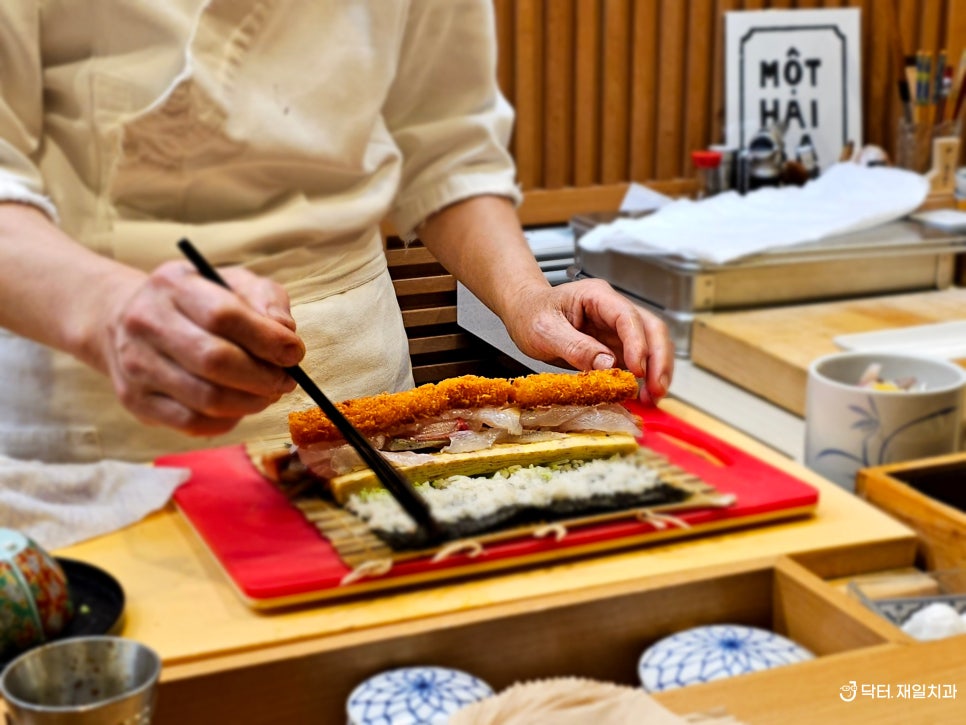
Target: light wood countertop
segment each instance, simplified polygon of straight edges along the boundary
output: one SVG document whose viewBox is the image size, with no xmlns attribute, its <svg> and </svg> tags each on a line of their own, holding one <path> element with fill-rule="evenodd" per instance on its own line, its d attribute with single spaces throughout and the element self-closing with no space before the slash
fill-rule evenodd
<svg viewBox="0 0 966 725">
<path fill-rule="evenodd" d="M 966 288 L 952 287 L 942 290 L 871 297 L 702 315 L 694 321 L 691 357 L 693 363 L 799 416 L 804 416 L 807 371 L 811 362 L 821 356 L 841 351 L 833 340 L 840 335 L 886 330 L 966 319 Z"/>
</svg>

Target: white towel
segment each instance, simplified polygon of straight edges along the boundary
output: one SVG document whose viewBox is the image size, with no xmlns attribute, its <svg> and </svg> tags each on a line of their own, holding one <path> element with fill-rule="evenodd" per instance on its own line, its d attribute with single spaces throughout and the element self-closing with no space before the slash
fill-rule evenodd
<svg viewBox="0 0 966 725">
<path fill-rule="evenodd" d="M 919 174 L 891 167 L 867 167 L 851 163 L 839 163 L 830 167 L 818 178 L 801 187 L 764 188 L 744 195 L 728 192 L 697 201 L 686 199 L 675 201 L 640 219 L 621 219 L 594 228 L 579 240 L 580 246 L 589 251 L 613 250 L 629 253 L 665 253 L 689 257 L 716 264 L 722 264 L 767 250 L 815 241 L 836 235 L 860 231 L 900 218 L 916 210 L 929 194 L 929 182 Z"/>
<path fill-rule="evenodd" d="M 190 471 L 180 468 L 156 467 L 110 460 L 87 464 L 49 464 L 0 456 L 0 527 L 18 530 L 46 549 L 59 548 L 120 529 L 139 520 L 164 506 L 178 486 L 189 478 Z"/>
</svg>

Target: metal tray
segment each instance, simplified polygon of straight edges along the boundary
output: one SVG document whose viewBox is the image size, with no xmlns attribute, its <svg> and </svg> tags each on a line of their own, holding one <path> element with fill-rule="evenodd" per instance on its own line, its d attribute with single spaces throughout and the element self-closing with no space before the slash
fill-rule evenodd
<svg viewBox="0 0 966 725">
<path fill-rule="evenodd" d="M 674 345 L 676 357 L 690 358 L 691 336 L 695 313 L 662 308 L 634 294 L 614 285 L 623 295 L 639 306 L 661 318 L 666 324 L 669 336 Z M 573 265 L 567 269 L 568 281 L 590 278 L 578 266 Z"/>
<path fill-rule="evenodd" d="M 762 253 L 731 263 L 718 265 L 657 251 L 631 254 L 609 250 L 601 252 L 588 251 L 580 246 L 580 236 L 596 221 L 583 217 L 572 220 L 575 232 L 575 264 L 579 275 L 606 279 L 617 288 L 657 308 L 678 314 L 823 300 L 884 293 L 946 288 L 953 282 L 956 253 L 966 251 L 966 234 L 945 232 L 914 221 L 902 220 L 859 232 Z"/>
</svg>

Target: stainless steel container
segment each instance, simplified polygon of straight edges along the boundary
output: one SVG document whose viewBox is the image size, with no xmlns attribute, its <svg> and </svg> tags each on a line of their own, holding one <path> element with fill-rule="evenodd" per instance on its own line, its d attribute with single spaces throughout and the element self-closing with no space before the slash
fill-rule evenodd
<svg viewBox="0 0 966 725">
<path fill-rule="evenodd" d="M 575 264 L 570 276 L 601 277 L 638 302 L 658 312 L 679 335 L 678 355 L 688 356 L 691 320 L 699 313 L 920 290 L 942 289 L 952 285 L 955 269 L 955 255 L 966 250 L 966 235 L 941 231 L 914 221 L 901 220 L 860 232 L 827 238 L 821 241 L 769 251 L 726 264 L 713 264 L 660 251 L 630 253 L 611 251 L 588 251 L 580 246 L 580 237 L 605 217 L 576 217 L 572 222 L 575 233 Z"/>
</svg>

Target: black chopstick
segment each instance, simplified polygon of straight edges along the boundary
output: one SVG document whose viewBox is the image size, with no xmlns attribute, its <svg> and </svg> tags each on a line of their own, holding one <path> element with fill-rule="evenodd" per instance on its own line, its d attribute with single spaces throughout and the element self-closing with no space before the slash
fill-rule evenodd
<svg viewBox="0 0 966 725">
<path fill-rule="evenodd" d="M 408 514 L 426 533 L 430 542 L 442 540 L 443 536 L 442 528 L 433 517 L 427 504 L 404 476 L 381 455 L 324 394 L 299 365 L 283 368 L 321 409 L 376 475 L 379 480 Z M 229 290 L 230 287 L 187 238 L 178 242 L 179 249 L 196 268 L 201 276 Z"/>
</svg>

